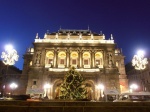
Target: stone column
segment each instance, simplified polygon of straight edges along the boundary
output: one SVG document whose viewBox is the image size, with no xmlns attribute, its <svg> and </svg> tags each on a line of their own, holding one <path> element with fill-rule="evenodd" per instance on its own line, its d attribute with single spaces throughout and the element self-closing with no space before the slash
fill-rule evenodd
<svg viewBox="0 0 150 112">
<path fill-rule="evenodd" d="M 92 64 L 93 60 L 93 53 L 91 49 L 90 54 L 90 68 L 93 68 L 93 62 Z"/>
<path fill-rule="evenodd" d="M 54 49 L 54 68 L 58 67 L 57 66 L 57 58 L 58 56 L 57 49 Z"/>
<path fill-rule="evenodd" d="M 82 50 L 80 48 L 79 53 L 79 66 L 81 69 L 83 64 L 82 63 L 83 60 L 82 59 Z"/>
<path fill-rule="evenodd" d="M 67 57 L 66 58 L 67 68 L 69 68 L 70 62 L 70 51 L 68 50 L 66 50 L 66 53 Z"/>
<path fill-rule="evenodd" d="M 41 65 L 44 66 L 45 66 L 46 53 L 45 50 L 42 50 L 42 54 L 41 57 L 42 55 L 41 60 Z"/>
<path fill-rule="evenodd" d="M 108 51 L 105 50 L 104 53 L 104 65 L 105 67 L 108 66 L 109 60 L 109 56 Z"/>
<path fill-rule="evenodd" d="M 92 68 L 95 68 L 95 52 L 96 51 L 92 50 Z"/>
<path fill-rule="evenodd" d="M 36 66 L 40 66 L 41 64 L 41 56 L 42 52 L 39 48 L 37 51 L 36 49 L 36 55 L 35 59 L 37 60 L 35 60 Z"/>
</svg>

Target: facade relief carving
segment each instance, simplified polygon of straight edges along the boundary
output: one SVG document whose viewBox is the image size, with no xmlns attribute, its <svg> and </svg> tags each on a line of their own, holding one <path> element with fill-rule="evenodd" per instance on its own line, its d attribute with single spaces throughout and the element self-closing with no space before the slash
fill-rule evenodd
<svg viewBox="0 0 150 112">
<path fill-rule="evenodd" d="M 35 59 L 36 57 L 35 63 L 36 65 L 40 65 L 41 56 L 42 52 L 39 50 L 37 50 L 36 53 Z"/>
<path fill-rule="evenodd" d="M 108 67 L 112 68 L 110 67 L 113 67 L 113 56 L 112 52 L 108 52 L 107 54 L 108 66 Z"/>
</svg>

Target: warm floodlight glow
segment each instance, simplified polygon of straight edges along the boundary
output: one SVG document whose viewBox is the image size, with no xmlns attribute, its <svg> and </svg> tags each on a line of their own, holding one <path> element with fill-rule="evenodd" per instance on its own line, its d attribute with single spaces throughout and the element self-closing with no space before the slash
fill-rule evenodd
<svg viewBox="0 0 150 112">
<path fill-rule="evenodd" d="M 11 83 L 10 86 L 11 89 L 15 89 L 19 86 L 15 83 Z"/>
<path fill-rule="evenodd" d="M 135 84 L 131 84 L 133 85 L 130 85 L 130 92 L 134 92 L 132 91 L 135 90 L 139 87 Z"/>
<path fill-rule="evenodd" d="M 138 51 L 137 55 L 134 55 L 133 59 L 132 60 L 132 65 L 136 68 L 134 69 L 141 70 L 142 70 L 146 68 L 146 64 L 148 64 L 147 58 L 144 58 L 144 51 L 140 51 L 142 50 Z"/>
<path fill-rule="evenodd" d="M 46 89 L 50 88 L 52 86 L 49 84 L 45 84 L 44 87 Z"/>
<path fill-rule="evenodd" d="M 104 89 L 104 85 L 100 84 L 98 85 L 98 89 L 103 90 Z"/>
<path fill-rule="evenodd" d="M 12 89 L 11 93 L 13 96 L 13 91 L 19 86 L 15 83 L 11 83 L 10 86 L 11 90 Z"/>
<path fill-rule="evenodd" d="M 19 55 L 17 55 L 17 51 L 14 49 L 13 49 L 12 45 L 7 45 L 5 46 L 5 50 L 6 51 L 2 52 L 1 58 L 3 58 L 3 63 L 6 65 L 14 65 L 16 60 L 17 61 L 18 61 Z"/>
<path fill-rule="evenodd" d="M 102 92 L 104 89 L 104 85 L 103 84 L 99 84 L 98 86 L 97 84 L 97 89 L 101 90 L 99 91 L 100 95 L 99 100 L 101 101 L 102 100 L 102 96 L 103 96 Z"/>
<path fill-rule="evenodd" d="M 46 94 L 45 98 L 48 99 L 49 99 L 47 93 L 49 88 L 51 88 L 51 85 L 47 83 L 47 84 L 44 85 L 45 93 Z"/>
<path fill-rule="evenodd" d="M 129 87 L 132 89 L 137 89 L 139 87 L 135 84 L 133 84 Z"/>
</svg>

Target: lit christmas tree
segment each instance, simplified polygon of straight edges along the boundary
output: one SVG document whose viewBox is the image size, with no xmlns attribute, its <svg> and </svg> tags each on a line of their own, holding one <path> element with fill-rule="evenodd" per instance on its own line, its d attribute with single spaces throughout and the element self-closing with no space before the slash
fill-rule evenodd
<svg viewBox="0 0 150 112">
<path fill-rule="evenodd" d="M 86 89 L 84 83 L 83 85 L 84 80 L 80 73 L 76 71 L 74 67 L 72 67 L 66 74 L 64 78 L 64 82 L 61 84 L 60 89 L 60 99 L 86 99 L 86 93 L 87 95 Z"/>
</svg>

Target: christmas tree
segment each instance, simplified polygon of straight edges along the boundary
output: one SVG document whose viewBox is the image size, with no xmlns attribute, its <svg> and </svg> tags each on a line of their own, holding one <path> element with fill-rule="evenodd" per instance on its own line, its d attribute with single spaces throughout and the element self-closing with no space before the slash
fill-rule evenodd
<svg viewBox="0 0 150 112">
<path fill-rule="evenodd" d="M 86 93 L 87 95 L 86 90 L 84 83 L 83 85 L 84 79 L 79 72 L 76 71 L 74 67 L 72 67 L 66 74 L 64 78 L 64 82 L 61 84 L 60 89 L 60 99 L 86 99 Z"/>
</svg>

